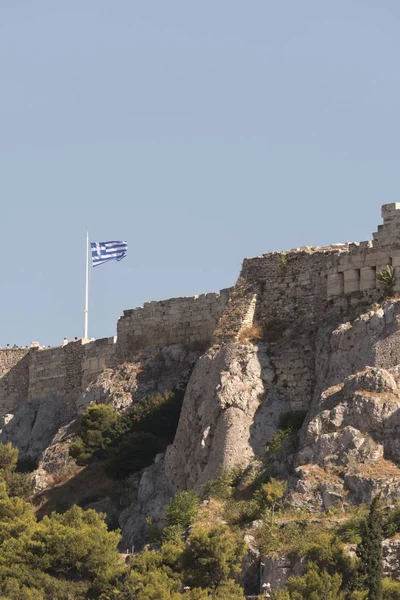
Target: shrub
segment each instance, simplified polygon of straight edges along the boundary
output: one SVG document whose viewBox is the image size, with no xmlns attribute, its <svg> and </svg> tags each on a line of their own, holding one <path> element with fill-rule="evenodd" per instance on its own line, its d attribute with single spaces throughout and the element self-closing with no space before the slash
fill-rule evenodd
<svg viewBox="0 0 400 600">
<path fill-rule="evenodd" d="M 238 342 L 242 344 L 246 344 L 253 340 L 259 340 L 263 338 L 263 329 L 261 326 L 254 324 L 248 325 L 242 328 L 239 334 L 238 338 Z"/>
<path fill-rule="evenodd" d="M 386 265 L 382 270 L 377 273 L 377 278 L 380 283 L 385 296 L 391 296 L 393 293 L 393 291 L 396 280 L 394 269 L 391 265 Z"/>
<path fill-rule="evenodd" d="M 285 430 L 279 430 L 275 432 L 271 439 L 266 446 L 265 451 L 266 456 L 273 454 L 278 454 L 282 450 L 284 442 L 290 438 L 293 434 L 292 430 L 289 429 Z"/>
<path fill-rule="evenodd" d="M 140 432 L 133 432 L 123 438 L 117 447 L 110 449 L 106 456 L 108 456 L 105 465 L 106 471 L 109 476 L 117 479 L 121 479 L 150 465 L 153 461 L 159 449 L 159 443 L 156 437 L 150 433 Z"/>
<path fill-rule="evenodd" d="M 239 466 L 230 469 L 221 468 L 214 479 L 209 481 L 204 488 L 204 497 L 208 499 L 212 497 L 224 501 L 230 499 L 233 495 L 237 485 L 244 470 Z"/>
<path fill-rule="evenodd" d="M 294 555 L 305 556 L 316 536 L 320 530 L 316 525 L 305 522 L 293 522 L 282 525 L 276 522 L 271 523 L 269 520 L 263 522 L 262 526 L 256 529 L 255 533 L 256 541 L 261 550 L 264 555 L 271 553 L 284 553 L 289 556 Z"/>
<path fill-rule="evenodd" d="M 400 600 L 400 583 L 389 578 L 385 578 L 383 581 L 383 600 Z"/>
<path fill-rule="evenodd" d="M 181 491 L 173 498 L 168 506 L 167 506 L 164 520 L 167 526 L 177 526 L 182 529 L 185 529 L 191 525 L 197 517 L 199 505 L 199 496 L 193 491 Z"/>
<path fill-rule="evenodd" d="M 234 533 L 224 524 L 209 528 L 205 527 L 196 527 L 189 536 L 188 543 L 182 557 L 184 572 L 184 580 L 191 586 L 215 589 L 228 580 L 234 577 L 240 570 L 240 566 L 245 550 L 245 544 L 241 536 Z"/>
<path fill-rule="evenodd" d="M 136 404 L 126 413 L 119 415 L 111 405 L 97 404 L 90 404 L 83 415 L 79 437 L 70 445 L 70 454 L 79 465 L 85 465 L 95 460 L 105 461 L 106 471 L 111 477 L 122 478 L 151 464 L 156 454 L 164 449 L 173 439 L 177 427 L 184 391 L 178 390 L 173 393 L 167 391 L 163 394 L 155 394 Z"/>
<path fill-rule="evenodd" d="M 29 473 L 24 473 L 14 472 L 6 475 L 6 481 L 8 493 L 10 497 L 18 496 L 26 501 L 33 493 L 34 487 L 34 483 L 32 478 Z"/>
<path fill-rule="evenodd" d="M 82 418 L 79 438 L 70 446 L 70 454 L 76 460 L 78 464 L 85 464 L 95 457 L 103 460 L 106 456 L 106 450 L 115 440 L 121 431 L 121 420 L 120 416 L 111 405 L 99 404 L 91 403 L 86 410 Z"/>
<path fill-rule="evenodd" d="M 397 534 L 400 530 L 400 509 L 396 508 L 389 511 L 387 514 L 383 515 L 383 533 L 384 537 L 392 537 Z"/>
<path fill-rule="evenodd" d="M 4 473 L 8 473 L 13 472 L 16 468 L 18 460 L 18 449 L 12 446 L 11 442 L 5 443 L 7 444 L 0 443 L 0 471 Z"/>
<path fill-rule="evenodd" d="M 131 409 L 126 413 L 122 417 L 124 431 L 144 431 L 152 434 L 162 439 L 167 443 L 171 442 L 175 434 L 182 406 L 184 391 L 180 390 L 176 390 L 175 392 L 165 391 L 164 394 L 155 394 L 148 397 L 142 401 L 133 405 Z"/>
<path fill-rule="evenodd" d="M 348 543 L 356 544 L 360 543 L 361 539 L 362 532 L 365 520 L 365 516 L 357 516 L 348 520 L 337 528 L 337 532 L 339 536 L 343 542 Z"/>
<path fill-rule="evenodd" d="M 273 521 L 275 509 L 279 500 L 281 500 L 284 494 L 286 487 L 286 482 L 277 481 L 277 479 L 271 478 L 269 482 L 262 485 L 260 489 L 255 492 L 254 499 L 258 506 L 261 514 L 263 514 L 268 509 L 270 510 L 271 518 L 271 522 Z"/>
<path fill-rule="evenodd" d="M 316 535 L 310 542 L 306 554 L 307 559 L 317 566 L 319 569 L 327 571 L 331 575 L 337 573 L 341 573 L 344 586 L 349 586 L 354 577 L 354 571 L 355 567 L 354 562 L 345 548 L 338 536 L 329 532 L 324 532 Z"/>
<path fill-rule="evenodd" d="M 341 575 L 338 573 L 331 575 L 325 570 L 320 571 L 317 567 L 311 566 L 307 571 L 303 577 L 292 577 L 287 580 L 286 588 L 289 593 L 289 598 L 294 598 L 297 600 L 345 600 L 344 592 L 340 591 L 342 580 Z"/>
</svg>

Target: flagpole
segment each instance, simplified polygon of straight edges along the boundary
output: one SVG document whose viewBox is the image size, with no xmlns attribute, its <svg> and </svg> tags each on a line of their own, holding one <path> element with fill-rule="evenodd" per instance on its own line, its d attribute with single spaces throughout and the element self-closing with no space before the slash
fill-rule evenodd
<svg viewBox="0 0 400 600">
<path fill-rule="evenodd" d="M 88 230 L 86 227 L 86 277 L 85 298 L 84 321 L 84 338 L 87 339 L 88 337 L 88 311 L 89 289 L 89 237 Z"/>
</svg>

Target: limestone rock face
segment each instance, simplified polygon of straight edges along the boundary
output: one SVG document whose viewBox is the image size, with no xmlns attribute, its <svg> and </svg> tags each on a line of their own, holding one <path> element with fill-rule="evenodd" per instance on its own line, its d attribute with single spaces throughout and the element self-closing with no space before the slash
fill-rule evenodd
<svg viewBox="0 0 400 600">
<path fill-rule="evenodd" d="M 227 344 L 217 348 L 212 348 L 199 359 L 189 382 L 186 392 L 178 428 L 173 445 L 167 449 L 165 461 L 165 475 L 175 490 L 199 488 L 214 476 L 221 466 L 229 468 L 238 465 L 246 466 L 253 456 L 262 452 L 265 445 L 276 430 L 276 426 L 279 416 L 287 407 L 274 388 L 274 369 L 269 359 L 266 345 L 239 345 Z"/>
<path fill-rule="evenodd" d="M 143 470 L 137 488 L 137 494 L 130 506 L 123 511 L 120 515 L 119 520 L 122 536 L 121 549 L 137 547 L 143 544 L 148 536 L 146 531 L 147 527 L 147 517 L 150 517 L 154 525 L 158 525 L 164 515 L 166 506 L 173 496 L 173 491 L 169 482 L 165 476 L 164 467 L 164 455 L 157 455 L 155 463 L 149 467 Z M 132 476 L 133 479 L 136 487 L 136 476 Z M 128 485 L 131 485 L 128 479 Z"/>
<path fill-rule="evenodd" d="M 400 540 L 399 536 L 394 538 L 385 540 L 382 542 L 383 564 L 383 572 L 386 577 L 390 577 L 395 580 L 400 580 Z"/>
<path fill-rule="evenodd" d="M 64 396 L 56 394 L 50 394 L 44 398 L 36 399 L 21 404 L 17 407 L 12 415 L 8 415 L 7 421 L 0 432 L 0 442 L 3 443 L 11 442 L 14 446 L 18 448 L 20 457 L 38 460 L 42 454 L 51 444 L 53 439 L 60 427 L 71 422 L 74 416 L 74 413 L 69 406 Z"/>
<path fill-rule="evenodd" d="M 295 459 L 299 480 L 296 485 L 295 501 L 299 499 L 297 494 L 303 494 L 311 504 L 317 504 L 319 508 L 327 508 L 336 501 L 355 503 L 369 502 L 379 490 L 385 498 L 394 498 L 400 490 L 400 471 L 392 461 L 398 462 L 400 456 L 397 432 L 400 422 L 400 391 L 392 374 L 386 370 L 369 367 L 363 371 L 345 379 L 344 383 L 330 388 L 321 394 L 320 400 L 314 406 L 315 416 L 310 419 L 303 433 L 303 444 Z"/>
<path fill-rule="evenodd" d="M 186 383 L 193 368 L 201 353 L 201 347 L 197 344 L 189 346 L 177 344 L 168 346 L 150 349 L 141 352 L 134 356 L 131 362 L 126 362 L 103 372 L 77 399 L 77 413 L 82 414 L 90 402 L 112 404 L 116 410 L 123 411 L 130 407 L 133 401 L 137 402 L 149 395 L 157 392 L 162 393 L 167 390 L 172 390 L 181 386 Z"/>
</svg>

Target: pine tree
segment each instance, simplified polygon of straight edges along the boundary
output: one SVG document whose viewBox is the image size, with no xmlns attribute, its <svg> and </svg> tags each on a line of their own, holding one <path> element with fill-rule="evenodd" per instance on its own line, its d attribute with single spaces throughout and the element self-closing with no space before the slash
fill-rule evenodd
<svg viewBox="0 0 400 600">
<path fill-rule="evenodd" d="M 356 552 L 359 559 L 357 587 L 368 590 L 368 600 L 382 600 L 382 577 L 383 573 L 382 560 L 382 518 L 379 503 L 379 495 L 372 500 L 368 516 L 363 527 L 362 538 Z"/>
</svg>

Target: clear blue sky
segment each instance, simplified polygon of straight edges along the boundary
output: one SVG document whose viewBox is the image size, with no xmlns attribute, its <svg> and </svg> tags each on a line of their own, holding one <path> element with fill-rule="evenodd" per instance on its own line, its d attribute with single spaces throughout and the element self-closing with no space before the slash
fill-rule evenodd
<svg viewBox="0 0 400 600">
<path fill-rule="evenodd" d="M 336 0 L 330 3 L 319 0 L 201 0 L 141 0 L 3 0 L 0 4 L 0 103 L 1 295 L 0 344 L 26 344 L 35 339 L 47 346 L 83 333 L 85 227 L 87 223 L 92 241 L 123 238 L 129 241 L 128 258 L 92 270 L 89 334 L 96 337 L 114 334 L 119 314 L 146 301 L 219 290 L 235 283 L 243 258 L 302 245 L 369 239 L 380 221 L 380 204 L 399 200 L 400 111 L 400 3 L 396 0 Z"/>
</svg>

